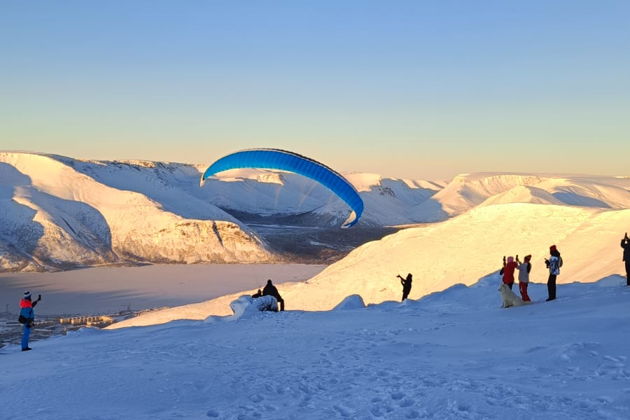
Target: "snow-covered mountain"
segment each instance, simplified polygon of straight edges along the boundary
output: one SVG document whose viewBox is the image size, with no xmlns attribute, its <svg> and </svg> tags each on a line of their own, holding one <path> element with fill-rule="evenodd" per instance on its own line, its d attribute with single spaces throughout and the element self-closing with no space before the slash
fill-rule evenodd
<svg viewBox="0 0 630 420">
<path fill-rule="evenodd" d="M 418 211 L 427 215 L 432 214 L 435 219 L 445 218 L 461 214 L 479 205 L 514 203 L 529 203 L 552 204 L 609 209 L 619 209 L 630 208 L 630 177 L 581 176 L 577 175 L 539 175 L 500 173 L 476 173 L 456 176 L 448 185 L 425 202 L 420 204 Z"/>
<path fill-rule="evenodd" d="M 407 229 L 361 246 L 305 283 L 283 284 L 280 291 L 288 309 L 311 310 L 330 310 L 348 295 L 359 294 L 367 304 L 400 299 L 402 288 L 396 274 L 404 276 L 408 273 L 414 274 L 413 287 L 410 297 L 415 299 L 460 283 L 471 285 L 485 275 L 500 270 L 503 255 L 533 255 L 531 278 L 533 282 L 545 282 L 548 275 L 544 262 L 550 245 L 555 244 L 562 253 L 564 263 L 557 283 L 592 282 L 613 274 L 622 274 L 623 268 L 619 244 L 624 232 L 630 230 L 630 209 L 614 210 L 522 203 L 514 203 L 479 207 L 444 222 Z M 241 294 L 237 293 L 210 301 L 157 311 L 117 324 L 112 327 L 156 324 L 178 319 L 204 319 L 210 315 L 225 315 L 230 313 L 229 303 Z"/>
<path fill-rule="evenodd" d="M 209 203 L 199 200 L 191 204 L 192 199 L 155 177 L 148 177 L 136 168 L 142 165 L 104 164 L 93 162 L 81 162 L 59 157 L 26 153 L 0 153 L 0 270 L 38 270 L 93 265 L 138 262 L 194 263 L 199 262 L 251 262 L 272 261 L 274 257 L 254 233 L 227 213 Z M 177 180 L 178 169 L 164 165 L 164 172 L 174 172 Z M 90 174 L 88 168 L 99 168 L 98 175 Z M 141 184 L 140 192 L 128 187 Z"/>
<path fill-rule="evenodd" d="M 246 219 L 258 215 L 282 217 L 293 225 L 327 226 L 337 228 L 347 217 L 349 211 L 346 204 L 341 201 L 331 192 L 316 182 L 296 174 L 267 170 L 238 169 L 221 173 L 217 178 L 209 179 L 204 187 L 207 199 L 228 211 L 235 211 Z M 344 175 L 355 187 L 364 201 L 365 210 L 357 227 L 377 227 L 416 223 L 426 221 L 424 213 L 411 211 L 444 187 L 444 183 L 419 180 L 385 178 L 377 174 L 363 173 L 353 173 Z"/>
<path fill-rule="evenodd" d="M 206 165 L 135 161 L 87 161 L 54 155 L 3 152 L 0 158 L 0 271 L 37 270 L 135 262 L 191 263 L 196 262 L 261 262 L 292 258 L 296 261 L 335 259 L 366 241 L 377 239 L 394 230 L 385 227 L 443 221 L 476 208 L 512 203 L 548 204 L 570 208 L 611 210 L 630 208 L 630 178 L 483 173 L 457 176 L 449 183 L 390 178 L 364 173 L 346 175 L 359 192 L 365 203 L 365 213 L 356 228 L 340 232 L 338 226 L 348 217 L 348 207 L 331 192 L 314 181 L 288 172 L 243 169 L 224 172 L 199 186 L 199 178 Z M 295 250 L 294 235 L 302 235 L 301 248 Z"/>
<path fill-rule="evenodd" d="M 136 262 L 194 263 L 199 262 L 267 262 L 280 259 L 246 223 L 267 220 L 300 226 L 310 225 L 337 229 L 349 210 L 334 194 L 315 182 L 294 174 L 275 171 L 247 170 L 230 171 L 208 181 L 200 189 L 199 180 L 204 166 L 143 161 L 85 161 L 54 155 L 3 152 L 0 158 L 0 271 L 61 269 L 82 266 Z M 350 176 L 361 190 L 367 205 L 363 226 L 369 227 L 417 222 L 418 218 L 407 216 L 408 210 L 432 195 L 441 188 L 440 184 L 423 181 L 384 179 L 376 175 L 355 174 Z"/>
</svg>

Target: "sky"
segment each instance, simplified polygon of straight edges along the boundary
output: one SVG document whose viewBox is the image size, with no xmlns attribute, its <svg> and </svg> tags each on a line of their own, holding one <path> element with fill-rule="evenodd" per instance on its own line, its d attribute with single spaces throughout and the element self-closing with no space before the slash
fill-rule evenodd
<svg viewBox="0 0 630 420">
<path fill-rule="evenodd" d="M 630 1 L 520 1 L 325 1 L 76 1 L 0 1 L 0 150 L 28 150 L 92 159 L 138 159 L 209 163 L 228 153 L 250 147 L 277 147 L 302 153 L 343 172 L 374 172 L 389 176 L 445 180 L 459 173 L 498 171 L 630 175 Z"/>
</svg>

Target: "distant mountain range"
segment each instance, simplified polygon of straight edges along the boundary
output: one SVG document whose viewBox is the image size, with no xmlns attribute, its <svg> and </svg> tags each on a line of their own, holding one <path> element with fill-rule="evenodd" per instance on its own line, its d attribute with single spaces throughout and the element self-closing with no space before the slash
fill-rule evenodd
<svg viewBox="0 0 630 420">
<path fill-rule="evenodd" d="M 342 231 L 337 227 L 348 217 L 348 208 L 325 188 L 310 180 L 291 173 L 265 170 L 237 170 L 226 172 L 200 186 L 199 178 L 206 166 L 143 161 L 87 161 L 60 156 L 34 153 L 0 152 L 0 271 L 51 270 L 110 264 L 219 262 L 224 263 L 274 262 L 290 259 L 299 260 L 305 256 L 290 249 L 328 249 L 328 254 L 313 254 L 339 256 L 364 242 L 395 231 L 387 227 L 440 222 L 475 208 L 510 203 L 531 203 L 599 209 L 630 209 L 630 178 L 483 173 L 457 176 L 450 183 L 389 178 L 373 174 L 346 174 L 365 201 L 365 213 L 357 227 Z"/>
</svg>

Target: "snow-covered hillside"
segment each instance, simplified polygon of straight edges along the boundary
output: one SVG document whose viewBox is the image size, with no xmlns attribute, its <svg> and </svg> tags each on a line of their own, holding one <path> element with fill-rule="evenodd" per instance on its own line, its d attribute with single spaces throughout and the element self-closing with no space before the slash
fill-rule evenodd
<svg viewBox="0 0 630 420">
<path fill-rule="evenodd" d="M 624 232 L 630 230 L 630 210 L 606 210 L 577 207 L 517 203 L 480 207 L 441 223 L 406 229 L 377 241 L 365 244 L 305 283 L 283 284 L 280 291 L 289 309 L 312 310 L 327 310 L 332 308 L 348 295 L 359 294 L 368 303 L 377 303 L 389 300 L 400 300 L 402 288 L 396 274 L 414 273 L 411 297 L 416 298 L 445 289 L 457 283 L 472 284 L 485 275 L 500 270 L 503 255 L 533 255 L 531 278 L 533 282 L 545 282 L 548 275 L 544 262 L 550 245 L 556 244 L 563 255 L 564 265 L 558 278 L 558 283 L 589 282 L 623 271 L 619 244 Z M 179 319 L 203 319 L 211 314 L 224 315 L 229 313 L 229 302 L 239 295 L 235 294 L 206 302 L 158 311 L 135 318 L 113 326 L 148 325 Z"/>
<path fill-rule="evenodd" d="M 539 203 L 611 209 L 619 209 L 630 208 L 630 177 L 539 175 L 498 173 L 477 173 L 458 175 L 443 189 L 421 205 L 419 211 L 429 214 L 433 213 L 436 219 L 461 214 L 479 205 L 506 203 Z"/>
<path fill-rule="evenodd" d="M 273 256 L 255 234 L 228 214 L 209 203 L 200 201 L 191 206 L 186 196 L 181 194 L 174 188 L 159 184 L 159 180 L 134 177 L 136 171 L 131 167 L 124 171 L 114 171 L 107 183 L 76 168 L 82 164 L 65 158 L 27 153 L 0 153 L 0 270 L 39 270 L 47 268 L 67 268 L 77 266 L 132 262 L 194 263 L 199 262 L 261 262 L 273 260 Z M 143 191 L 153 191 L 152 196 L 113 184 L 117 178 L 120 184 L 143 183 Z"/>
<path fill-rule="evenodd" d="M 0 417 L 7 420 L 24 419 L 26 406 L 30 417 L 40 420 L 135 419 L 328 419 L 562 419 L 585 420 L 630 418 L 630 398 L 628 392 L 630 349 L 625 338 L 629 335 L 628 310 L 630 291 L 619 276 L 591 284 L 559 285 L 559 300 L 502 310 L 496 287 L 499 278 L 491 277 L 471 287 L 459 285 L 416 301 L 390 302 L 365 308 L 324 312 L 259 313 L 249 318 L 209 318 L 204 321 L 181 321 L 159 326 L 108 331 L 92 329 L 32 343 L 33 351 L 21 353 L 18 346 L 5 347 L 0 353 Z M 538 301 L 546 295 L 545 285 L 532 284 L 531 296 Z"/>
<path fill-rule="evenodd" d="M 225 172 L 207 181 L 203 191 L 208 194 L 207 199 L 223 208 L 256 215 L 295 215 L 291 220 L 292 224 L 309 224 L 319 226 L 338 227 L 348 216 L 348 207 L 326 188 L 312 180 L 290 173 L 266 170 L 247 170 L 240 169 Z M 443 183 L 417 180 L 386 178 L 376 174 L 362 173 L 353 173 L 344 175 L 356 188 L 364 201 L 365 209 L 358 227 L 388 226 L 415 223 L 427 221 L 424 213 L 411 211 L 444 187 Z"/>
<path fill-rule="evenodd" d="M 348 216 L 348 209 L 334 194 L 315 182 L 291 173 L 261 170 L 243 170 L 229 171 L 209 180 L 200 189 L 199 180 L 203 166 L 143 161 L 84 161 L 56 155 L 3 152 L 0 158 L 0 271 L 23 271 L 132 262 L 192 263 L 197 262 L 264 262 L 278 259 L 255 233 L 234 215 L 249 221 L 257 217 L 276 216 L 293 225 L 308 224 L 316 226 L 337 228 Z M 367 202 L 362 227 L 373 227 L 418 222 L 423 218 L 409 213 L 409 209 L 433 195 L 442 185 L 425 181 L 386 179 L 372 174 L 352 174 L 351 178 Z"/>
<path fill-rule="evenodd" d="M 393 230 L 385 227 L 442 221 L 479 207 L 491 207 L 497 204 L 522 203 L 550 204 L 565 207 L 614 210 L 630 208 L 630 178 L 482 173 L 458 176 L 449 183 L 389 178 L 367 173 L 346 175 L 359 192 L 365 202 L 365 211 L 359 224 L 353 229 L 339 233 L 339 226 L 348 216 L 348 207 L 328 190 L 315 182 L 295 174 L 277 171 L 240 169 L 222 173 L 199 186 L 200 175 L 205 165 L 135 161 L 88 161 L 53 155 L 3 152 L 0 158 L 0 271 L 25 271 L 135 262 L 193 263 L 198 262 L 269 262 L 282 258 L 297 261 L 319 261 L 337 258 L 367 240 L 379 238 Z M 303 235 L 301 247 L 292 246 L 294 235 Z"/>
</svg>

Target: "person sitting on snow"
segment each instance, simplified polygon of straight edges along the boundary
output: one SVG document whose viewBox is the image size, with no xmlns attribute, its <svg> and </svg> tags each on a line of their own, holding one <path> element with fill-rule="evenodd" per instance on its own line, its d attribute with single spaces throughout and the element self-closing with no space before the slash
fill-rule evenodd
<svg viewBox="0 0 630 420">
<path fill-rule="evenodd" d="M 26 291 L 23 298 L 20 302 L 20 313 L 19 320 L 23 325 L 23 334 L 21 344 L 22 351 L 28 351 L 32 349 L 28 346 L 31 330 L 34 324 L 34 320 L 35 316 L 33 308 L 41 301 L 41 295 L 38 295 L 38 299 L 32 303 L 31 293 L 28 291 Z"/>
<path fill-rule="evenodd" d="M 276 299 L 280 305 L 280 311 L 284 311 L 284 301 L 280 295 L 277 289 L 272 283 L 271 279 L 269 279 L 262 292 L 262 295 L 265 296 L 269 295 L 275 297 Z"/>
<path fill-rule="evenodd" d="M 499 273 L 503 276 L 502 279 L 503 283 L 505 284 L 512 290 L 514 282 L 514 272 L 517 266 L 517 264 L 512 256 L 508 257 L 506 263 L 506 258 L 504 255 L 503 260 L 503 267 Z"/>
<path fill-rule="evenodd" d="M 529 280 L 529 274 L 531 270 L 531 265 L 530 261 L 532 256 L 530 255 L 525 256 L 523 264 L 520 261 L 518 255 L 516 257 L 517 268 L 519 271 L 518 279 L 519 281 L 519 288 L 521 295 L 522 300 L 525 302 L 530 302 L 531 300 L 529 297 L 527 292 Z"/>
</svg>

